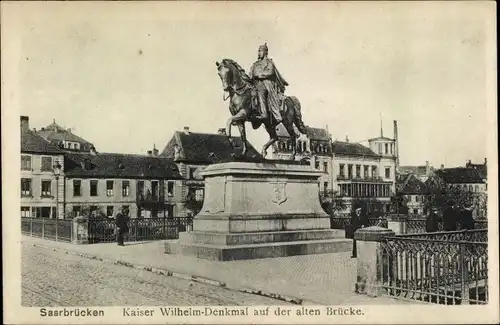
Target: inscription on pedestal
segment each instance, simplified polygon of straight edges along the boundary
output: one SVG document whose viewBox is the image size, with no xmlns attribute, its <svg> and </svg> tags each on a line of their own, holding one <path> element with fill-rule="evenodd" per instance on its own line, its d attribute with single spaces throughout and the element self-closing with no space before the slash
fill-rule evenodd
<svg viewBox="0 0 500 325">
<path fill-rule="evenodd" d="M 226 184 L 226 182 L 224 178 L 216 178 L 206 184 L 206 193 L 211 193 L 210 198 L 209 196 L 205 211 L 206 212 L 213 214 L 226 211 L 225 210 Z M 212 195 L 215 193 L 217 195 Z"/>
</svg>

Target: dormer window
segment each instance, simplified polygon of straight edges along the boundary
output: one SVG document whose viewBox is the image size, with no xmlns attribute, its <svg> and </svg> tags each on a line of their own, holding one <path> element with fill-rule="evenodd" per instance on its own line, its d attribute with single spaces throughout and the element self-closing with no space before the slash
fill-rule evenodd
<svg viewBox="0 0 500 325">
<path fill-rule="evenodd" d="M 125 167 L 123 163 L 120 163 L 118 166 L 118 168 L 123 170 Z"/>
</svg>

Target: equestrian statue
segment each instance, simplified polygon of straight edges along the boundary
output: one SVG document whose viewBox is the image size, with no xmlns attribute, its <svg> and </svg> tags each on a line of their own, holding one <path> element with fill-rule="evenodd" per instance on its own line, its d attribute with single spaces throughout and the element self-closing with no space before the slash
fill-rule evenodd
<svg viewBox="0 0 500 325">
<path fill-rule="evenodd" d="M 245 122 L 251 122 L 253 129 L 257 129 L 263 124 L 270 138 L 262 148 L 262 156 L 266 157 L 268 148 L 278 140 L 276 128 L 281 122 L 292 139 L 292 155 L 290 159 L 294 160 L 296 155 L 296 139 L 299 135 L 295 132 L 294 124 L 300 133 L 306 134 L 307 130 L 302 120 L 301 105 L 296 96 L 284 96 L 285 88 L 288 84 L 281 75 L 272 60 L 268 56 L 268 47 L 266 43 L 258 48 L 258 59 L 252 66 L 248 75 L 238 63 L 230 59 L 223 59 L 220 63 L 216 62 L 218 73 L 223 85 L 223 90 L 228 93 L 227 99 L 224 95 L 224 100 L 229 99 L 229 110 L 232 115 L 227 122 L 227 134 L 231 140 L 231 126 L 235 124 L 239 129 L 243 146 L 242 153 L 243 157 L 247 153 Z"/>
</svg>

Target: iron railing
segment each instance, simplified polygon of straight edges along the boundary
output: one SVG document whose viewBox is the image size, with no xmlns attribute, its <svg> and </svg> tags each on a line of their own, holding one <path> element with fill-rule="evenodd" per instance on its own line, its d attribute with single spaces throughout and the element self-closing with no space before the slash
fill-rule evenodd
<svg viewBox="0 0 500 325">
<path fill-rule="evenodd" d="M 39 237 L 39 238 L 57 241 L 71 242 L 73 233 L 73 225 L 72 220 L 39 218 L 23 217 L 21 220 L 21 230 L 22 234 L 34 237 Z"/>
<path fill-rule="evenodd" d="M 382 263 L 380 264 L 381 284 L 383 294 L 400 299 L 411 300 L 442 304 L 488 304 L 488 264 L 487 243 L 483 241 L 469 241 L 469 239 L 484 240 L 486 234 L 479 234 L 483 231 L 470 231 L 438 233 L 408 236 L 402 236 L 387 238 L 381 242 L 380 259 Z"/>
<path fill-rule="evenodd" d="M 128 219 L 127 224 L 129 229 L 128 234 L 124 236 L 127 241 L 141 241 L 154 240 L 177 239 L 179 238 L 179 232 L 186 231 L 188 226 L 192 224 L 192 218 L 171 218 L 149 219 Z M 115 242 L 117 229 L 114 219 L 89 219 L 88 224 L 88 229 L 89 243 L 108 242 Z"/>
</svg>

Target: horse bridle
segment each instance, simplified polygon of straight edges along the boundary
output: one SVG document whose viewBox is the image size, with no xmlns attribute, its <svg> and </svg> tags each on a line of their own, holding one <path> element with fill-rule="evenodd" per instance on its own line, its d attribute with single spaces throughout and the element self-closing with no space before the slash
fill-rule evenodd
<svg viewBox="0 0 500 325">
<path fill-rule="evenodd" d="M 238 89 L 234 89 L 234 86 L 232 85 L 228 85 L 228 90 L 224 89 L 223 96 L 223 101 L 225 101 L 231 97 L 235 93 L 239 95 L 241 95 L 247 91 L 248 91 L 248 89 L 244 89 L 241 93 L 237 92 L 244 88 L 247 88 L 248 86 L 248 85 L 245 81 L 244 84 L 240 87 Z M 227 98 L 226 95 L 226 91 L 228 94 Z M 231 81 L 233 81 L 233 85 L 234 84 L 234 80 Z M 234 79 L 234 75 L 233 78 Z"/>
</svg>

